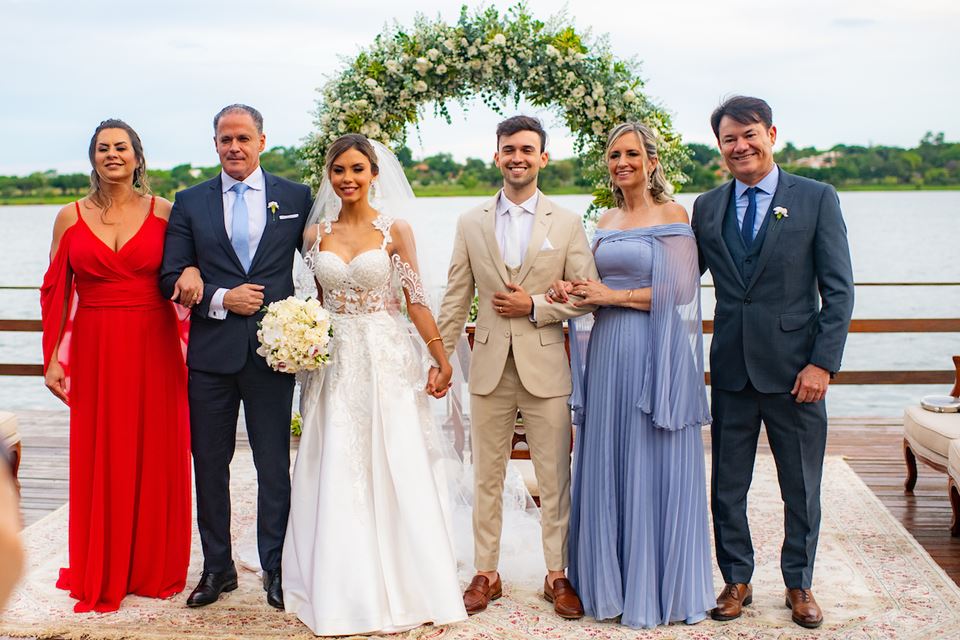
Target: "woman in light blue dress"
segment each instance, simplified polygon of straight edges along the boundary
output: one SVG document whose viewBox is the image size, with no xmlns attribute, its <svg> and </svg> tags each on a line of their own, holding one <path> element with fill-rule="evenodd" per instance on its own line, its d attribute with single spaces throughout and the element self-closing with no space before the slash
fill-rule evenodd
<svg viewBox="0 0 960 640">
<path fill-rule="evenodd" d="M 550 298 L 564 300 L 569 292 L 584 299 L 579 304 L 598 304 L 591 330 L 582 320 L 571 324 L 571 358 L 575 380 L 571 403 L 576 413 L 573 489 L 569 547 L 569 575 L 584 604 L 586 613 L 599 620 L 617 619 L 635 629 L 682 621 L 691 624 L 701 621 L 715 605 L 701 427 L 710 422 L 704 383 L 697 246 L 684 208 L 674 202 L 657 157 L 654 135 L 643 125 L 628 123 L 611 131 L 606 152 L 617 208 L 606 211 L 600 218 L 594 241 L 595 259 L 602 281 L 556 282 Z"/>
</svg>

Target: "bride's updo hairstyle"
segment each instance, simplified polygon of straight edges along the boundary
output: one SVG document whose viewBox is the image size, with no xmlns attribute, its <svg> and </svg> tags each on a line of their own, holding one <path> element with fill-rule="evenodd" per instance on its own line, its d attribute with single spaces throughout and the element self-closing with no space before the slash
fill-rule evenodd
<svg viewBox="0 0 960 640">
<path fill-rule="evenodd" d="M 94 132 L 89 144 L 88 155 L 92 168 L 90 176 L 90 188 L 88 196 L 91 202 L 103 210 L 107 210 L 112 203 L 109 197 L 104 193 L 100 176 L 96 169 L 95 160 L 98 136 L 103 130 L 112 129 L 119 129 L 126 132 L 130 140 L 138 165 L 133 174 L 133 188 L 142 195 L 150 194 L 150 190 L 146 172 L 147 168 L 143 147 L 140 137 L 132 127 L 120 119 L 108 119 L 101 122 Z"/>
<path fill-rule="evenodd" d="M 364 135 L 355 133 L 350 133 L 337 138 L 329 147 L 326 154 L 325 173 L 328 177 L 333 164 L 336 159 L 345 152 L 351 149 L 355 149 L 361 153 L 369 160 L 371 167 L 371 171 L 374 176 L 378 175 L 379 171 L 376 153 L 371 143 Z"/>
<path fill-rule="evenodd" d="M 649 161 L 653 160 L 658 158 L 656 138 L 652 131 L 646 126 L 637 122 L 626 122 L 615 127 L 609 134 L 605 152 L 605 160 L 609 159 L 610 151 L 616 141 L 626 134 L 633 133 L 637 135 Z M 672 196 L 673 188 L 670 182 L 666 178 L 662 165 L 658 162 L 655 168 L 648 177 L 648 187 L 655 202 L 661 204 L 675 200 Z M 617 207 L 625 207 L 625 202 L 622 190 L 615 183 L 611 178 L 610 185 Z"/>
</svg>

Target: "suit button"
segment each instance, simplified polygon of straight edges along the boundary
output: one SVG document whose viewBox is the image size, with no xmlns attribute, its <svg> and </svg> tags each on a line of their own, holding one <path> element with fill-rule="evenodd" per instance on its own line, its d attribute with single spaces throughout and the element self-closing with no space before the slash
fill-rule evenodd
<svg viewBox="0 0 960 640">
<path fill-rule="evenodd" d="M 747 305 L 751 304 L 752 301 L 750 297 L 748 297 L 744 299 L 744 304 Z"/>
<path fill-rule="evenodd" d="M 511 335 L 510 331 L 504 331 L 504 337 L 509 338 Z"/>
</svg>

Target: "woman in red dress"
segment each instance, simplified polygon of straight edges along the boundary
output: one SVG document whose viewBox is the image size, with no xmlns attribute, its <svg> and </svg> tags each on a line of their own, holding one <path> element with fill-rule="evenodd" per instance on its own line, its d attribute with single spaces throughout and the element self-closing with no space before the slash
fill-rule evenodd
<svg viewBox="0 0 960 640">
<path fill-rule="evenodd" d="M 158 279 L 170 202 L 149 195 L 142 145 L 136 131 L 120 120 L 101 122 L 90 143 L 91 187 L 90 195 L 61 209 L 55 221 L 50 263 L 41 291 L 45 384 L 70 407 L 69 567 L 61 570 L 57 585 L 76 599 L 75 612 L 116 610 L 127 593 L 164 599 L 183 590 L 189 561 L 191 530 L 190 448 L 185 365 L 183 355 L 184 328 L 173 303 L 160 295 Z M 190 305 L 200 293 L 199 276 L 195 272 L 189 288 L 178 291 L 180 301 Z"/>
</svg>

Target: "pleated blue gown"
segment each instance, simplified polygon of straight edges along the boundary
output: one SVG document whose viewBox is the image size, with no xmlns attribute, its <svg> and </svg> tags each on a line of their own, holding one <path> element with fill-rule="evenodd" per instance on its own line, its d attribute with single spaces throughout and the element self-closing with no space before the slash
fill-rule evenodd
<svg viewBox="0 0 960 640">
<path fill-rule="evenodd" d="M 622 624 L 636 628 L 650 628 L 675 621 L 698 622 L 716 603 L 713 587 L 703 449 L 699 425 L 671 430 L 655 427 L 650 416 L 637 406 L 644 378 L 659 363 L 651 362 L 652 326 L 650 313 L 618 307 L 604 307 L 597 311 L 587 350 L 584 384 L 583 422 L 575 436 L 569 575 L 583 602 L 586 613 L 600 621 L 619 617 Z M 612 289 L 651 287 L 654 239 L 645 227 L 626 231 L 598 230 L 597 266 L 603 282 Z M 678 396 L 705 402 L 702 379 Z"/>
</svg>

